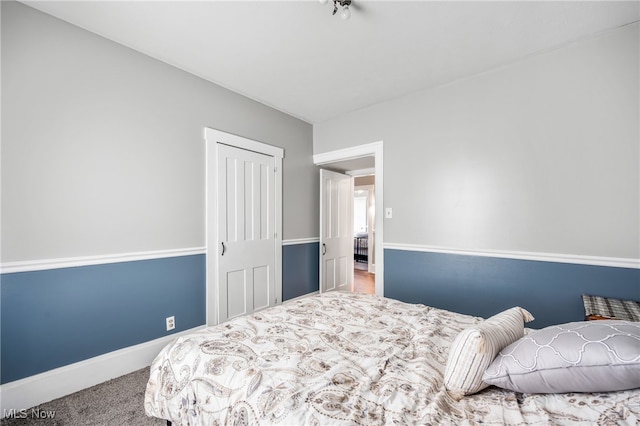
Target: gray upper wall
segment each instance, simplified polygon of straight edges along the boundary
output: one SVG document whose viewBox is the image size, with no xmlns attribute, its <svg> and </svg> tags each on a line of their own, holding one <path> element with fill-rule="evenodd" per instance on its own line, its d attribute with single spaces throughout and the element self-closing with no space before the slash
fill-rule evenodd
<svg viewBox="0 0 640 426">
<path fill-rule="evenodd" d="M 156 60 L 16 2 L 2 2 L 2 262 L 8 262 L 200 247 L 205 246 L 205 158 L 204 127 L 210 127 L 284 148 L 283 179 L 283 239 L 318 237 L 318 173 L 312 161 L 312 126 L 304 122 Z"/>
<path fill-rule="evenodd" d="M 384 222 L 385 243 L 428 245 L 470 250 L 502 250 L 636 259 L 640 257 L 639 31 L 636 23 L 446 85 L 373 106 L 314 126 L 314 155 L 376 141 L 384 140 L 384 204 L 393 208 L 393 218 Z"/>
</svg>

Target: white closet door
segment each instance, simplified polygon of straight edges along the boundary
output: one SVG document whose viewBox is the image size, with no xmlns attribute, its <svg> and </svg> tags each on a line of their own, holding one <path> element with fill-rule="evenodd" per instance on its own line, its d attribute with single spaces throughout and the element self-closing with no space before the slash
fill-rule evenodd
<svg viewBox="0 0 640 426">
<path fill-rule="evenodd" d="M 218 180 L 218 251 L 218 280 L 219 286 L 218 315 L 219 323 L 238 316 L 249 314 L 277 303 L 278 297 L 275 293 L 275 255 L 274 251 L 275 225 L 275 158 L 270 156 L 218 143 Z"/>
</svg>

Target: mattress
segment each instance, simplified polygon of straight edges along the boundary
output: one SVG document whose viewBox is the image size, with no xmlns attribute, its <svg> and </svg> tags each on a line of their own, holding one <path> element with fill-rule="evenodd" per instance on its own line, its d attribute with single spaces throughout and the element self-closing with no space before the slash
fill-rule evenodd
<svg viewBox="0 0 640 426">
<path fill-rule="evenodd" d="M 163 349 L 153 362 L 144 400 L 147 415 L 168 420 L 178 425 L 297 425 L 354 424 L 373 425 L 387 424 L 406 425 L 448 424 L 521 425 L 640 424 L 640 390 L 601 393 L 523 394 L 492 387 L 457 401 L 443 388 L 443 376 L 451 343 L 461 330 L 478 323 L 483 319 L 418 304 L 411 304 L 373 295 L 331 292 L 292 301 L 249 316 L 242 317 L 177 339 Z"/>
</svg>

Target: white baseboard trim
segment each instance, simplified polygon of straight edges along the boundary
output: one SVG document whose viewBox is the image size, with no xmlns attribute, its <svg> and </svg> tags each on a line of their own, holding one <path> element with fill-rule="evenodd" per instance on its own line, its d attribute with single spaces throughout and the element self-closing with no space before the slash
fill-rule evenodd
<svg viewBox="0 0 640 426">
<path fill-rule="evenodd" d="M 296 302 L 295 301 L 310 297 L 311 296 L 318 295 L 319 293 L 319 291 L 315 291 L 310 293 L 290 299 L 289 299 L 282 303 Z"/>
<path fill-rule="evenodd" d="M 140 252 L 115 254 L 109 255 L 88 256 L 64 258 L 9 262 L 1 263 L 0 268 L 1 273 L 10 273 L 36 271 L 65 268 L 135 261 L 194 255 L 202 254 L 206 254 L 206 248 L 202 247 L 189 248 Z"/>
<path fill-rule="evenodd" d="M 439 253 L 489 257 L 551 262 L 579 264 L 601 266 L 640 269 L 640 259 L 626 258 L 618 258 L 547 253 L 507 251 L 489 250 L 466 250 L 447 247 L 407 244 L 389 243 L 385 243 L 383 248 L 388 249 Z"/>
<path fill-rule="evenodd" d="M 12 382 L 0 385 L 0 413 L 2 417 L 14 410 L 28 409 L 38 405 L 132 372 L 150 365 L 153 360 L 167 344 L 177 337 L 205 328 L 205 325 L 194 328 L 92 358 Z"/>
<path fill-rule="evenodd" d="M 307 238 L 295 239 L 283 240 L 282 243 L 283 246 L 300 244 L 317 243 L 320 241 L 318 237 L 313 237 L 315 238 Z"/>
</svg>

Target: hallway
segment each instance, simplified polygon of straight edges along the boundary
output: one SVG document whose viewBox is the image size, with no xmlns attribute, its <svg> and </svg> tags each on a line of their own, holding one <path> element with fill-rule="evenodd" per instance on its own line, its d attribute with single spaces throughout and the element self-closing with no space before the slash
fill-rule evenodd
<svg viewBox="0 0 640 426">
<path fill-rule="evenodd" d="M 375 274 L 368 272 L 366 263 L 354 262 L 354 280 L 353 291 L 371 294 L 375 294 Z"/>
</svg>

